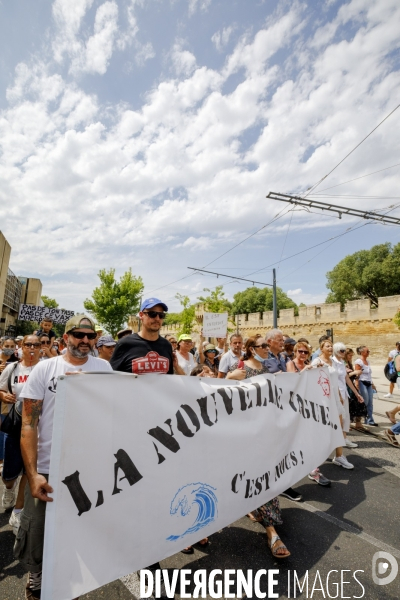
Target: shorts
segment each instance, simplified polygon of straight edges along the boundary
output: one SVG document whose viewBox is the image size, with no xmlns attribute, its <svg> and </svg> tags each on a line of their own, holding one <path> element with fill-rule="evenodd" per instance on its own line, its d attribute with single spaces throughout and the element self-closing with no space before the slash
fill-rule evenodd
<svg viewBox="0 0 400 600">
<path fill-rule="evenodd" d="M 11 436 L 5 433 L 4 436 L 4 461 L 2 477 L 4 481 L 12 481 L 22 474 L 24 467 L 20 445 L 20 438 Z"/>
<path fill-rule="evenodd" d="M 31 572 L 36 573 L 42 571 L 44 536 L 45 514 L 47 503 L 36 498 L 32 498 L 29 485 L 28 483 L 25 487 L 24 509 L 21 514 L 20 526 L 16 538 L 14 546 L 14 556 Z M 44 474 L 44 476 L 48 481 L 48 475 Z"/>
</svg>

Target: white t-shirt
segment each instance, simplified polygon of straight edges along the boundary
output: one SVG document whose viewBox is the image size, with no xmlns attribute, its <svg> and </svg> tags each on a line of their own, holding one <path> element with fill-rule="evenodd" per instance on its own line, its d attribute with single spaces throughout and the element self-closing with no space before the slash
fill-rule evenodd
<svg viewBox="0 0 400 600">
<path fill-rule="evenodd" d="M 191 372 L 196 365 L 196 364 L 195 360 L 193 356 L 189 351 L 189 360 L 187 360 L 181 355 L 179 351 L 176 354 L 178 361 L 179 366 L 183 369 L 186 375 L 190 375 Z"/>
<path fill-rule="evenodd" d="M 367 359 L 367 365 L 365 365 L 362 359 L 357 359 L 354 364 L 357 365 L 361 366 L 362 372 L 359 378 L 360 381 L 364 381 L 371 382 L 372 380 L 372 370 L 369 362 Z"/>
<path fill-rule="evenodd" d="M 347 373 L 346 370 L 346 366 L 344 362 L 336 358 L 336 356 L 332 356 L 332 360 L 335 364 L 334 365 L 336 370 L 338 374 L 339 390 L 342 397 L 344 400 L 348 395 L 346 383 L 346 377 Z"/>
<path fill-rule="evenodd" d="M 34 367 L 24 367 L 18 362 L 16 367 L 14 363 L 10 363 L 4 370 L 0 376 L 0 390 L 2 391 L 9 392 L 8 383 L 8 378 L 11 370 L 12 372 L 11 387 L 11 391 L 15 394 L 18 402 L 21 391 L 31 372 Z M 2 408 L 1 413 L 6 414 L 8 413 L 12 405 L 11 403 L 2 402 Z M 18 412 L 21 412 L 21 406 L 17 401 L 17 406 Z"/>
<path fill-rule="evenodd" d="M 389 357 L 392 359 L 394 359 L 396 355 L 400 353 L 399 350 L 395 349 L 389 352 Z"/>
<path fill-rule="evenodd" d="M 239 360 L 239 357 L 233 353 L 231 349 L 230 349 L 220 358 L 220 362 L 218 370 L 222 373 L 228 373 L 229 369 Z M 242 352 L 241 355 L 243 354 Z"/>
<path fill-rule="evenodd" d="M 69 371 L 112 371 L 111 365 L 105 360 L 88 356 L 87 362 L 82 365 L 73 365 L 67 362 L 63 356 L 58 356 L 51 359 L 39 362 L 21 391 L 21 397 L 37 400 L 43 400 L 42 411 L 39 421 L 38 428 L 38 458 L 37 469 L 38 473 L 47 474 L 49 473 L 53 425 L 55 399 L 57 384 L 57 378 Z"/>
</svg>

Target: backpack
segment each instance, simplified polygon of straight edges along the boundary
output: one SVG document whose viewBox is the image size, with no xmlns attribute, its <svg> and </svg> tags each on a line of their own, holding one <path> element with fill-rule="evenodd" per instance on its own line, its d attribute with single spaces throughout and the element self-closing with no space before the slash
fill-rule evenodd
<svg viewBox="0 0 400 600">
<path fill-rule="evenodd" d="M 392 360 L 385 365 L 384 370 L 384 374 L 387 379 L 392 383 L 396 383 L 398 377 L 397 372 L 395 365 L 395 360 L 399 354 L 397 354 Z"/>
</svg>

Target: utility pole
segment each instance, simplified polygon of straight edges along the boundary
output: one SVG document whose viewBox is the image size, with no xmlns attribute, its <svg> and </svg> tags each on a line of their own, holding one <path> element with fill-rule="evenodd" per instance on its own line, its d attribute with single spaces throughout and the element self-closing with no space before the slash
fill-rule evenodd
<svg viewBox="0 0 400 600">
<path fill-rule="evenodd" d="M 384 215 L 374 212 L 355 209 L 318 201 L 286 194 L 282 194 L 273 192 L 269 192 L 269 194 L 265 197 L 308 208 L 315 208 L 324 211 L 336 212 L 341 220 L 342 214 L 359 217 L 369 220 L 372 220 L 393 225 L 400 225 L 400 218 Z"/>
<path fill-rule="evenodd" d="M 273 320 L 274 328 L 277 328 L 277 313 L 276 290 L 276 272 L 273 268 L 273 283 L 271 284 L 260 282 L 239 277 L 235 277 L 202 269 L 188 267 L 188 269 L 196 271 L 215 275 L 218 277 L 224 277 L 228 278 L 232 280 L 239 280 L 248 282 L 254 284 L 258 284 L 271 287 L 273 288 Z M 237 323 L 237 332 L 238 328 L 239 323 Z"/>
</svg>

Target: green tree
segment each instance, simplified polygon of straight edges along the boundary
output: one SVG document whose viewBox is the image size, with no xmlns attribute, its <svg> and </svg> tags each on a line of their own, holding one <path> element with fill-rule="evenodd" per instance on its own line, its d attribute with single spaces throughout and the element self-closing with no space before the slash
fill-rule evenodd
<svg viewBox="0 0 400 600">
<path fill-rule="evenodd" d="M 400 328 L 400 308 L 397 313 L 395 315 L 393 319 L 394 323 Z"/>
<path fill-rule="evenodd" d="M 254 313 L 274 310 L 273 309 L 273 292 L 272 288 L 260 288 L 252 286 L 234 295 L 234 301 L 232 305 L 232 313 L 235 314 Z M 278 314 L 280 309 L 295 308 L 295 314 L 298 314 L 298 308 L 296 303 L 288 297 L 286 293 L 281 288 L 277 287 L 277 304 Z"/>
<path fill-rule="evenodd" d="M 96 320 L 99 324 L 113 336 L 125 325 L 129 316 L 139 310 L 140 304 L 140 297 L 144 288 L 142 278 L 134 276 L 130 269 L 122 275 L 118 282 L 115 278 L 115 269 L 108 270 L 102 269 L 98 274 L 100 281 L 100 285 L 93 290 L 92 299 L 86 299 L 84 302 L 84 307 Z"/>
<path fill-rule="evenodd" d="M 378 297 L 400 294 L 400 243 L 394 246 L 389 243 L 373 246 L 370 250 L 362 250 L 347 256 L 338 263 L 332 270 L 327 273 L 327 287 L 330 291 L 326 299 L 327 303 L 340 302 L 342 306 L 349 300 L 368 298 L 374 306 L 378 306 Z"/>
<path fill-rule="evenodd" d="M 204 304 L 204 308 L 205 312 L 218 313 L 226 312 L 230 313 L 232 305 L 226 297 L 223 291 L 223 286 L 221 285 L 214 289 L 204 288 L 203 291 L 205 292 L 209 292 L 209 295 L 205 297 L 201 296 L 197 298 Z"/>
<path fill-rule="evenodd" d="M 180 326 L 179 335 L 183 333 L 190 334 L 192 330 L 193 323 L 195 316 L 195 306 L 190 303 L 190 297 L 177 293 L 175 297 L 178 299 L 183 307 L 183 309 L 180 314 Z"/>
<path fill-rule="evenodd" d="M 59 307 L 59 305 L 56 300 L 45 295 L 40 297 L 42 301 L 44 306 L 48 308 L 55 308 L 55 309 Z"/>
</svg>

